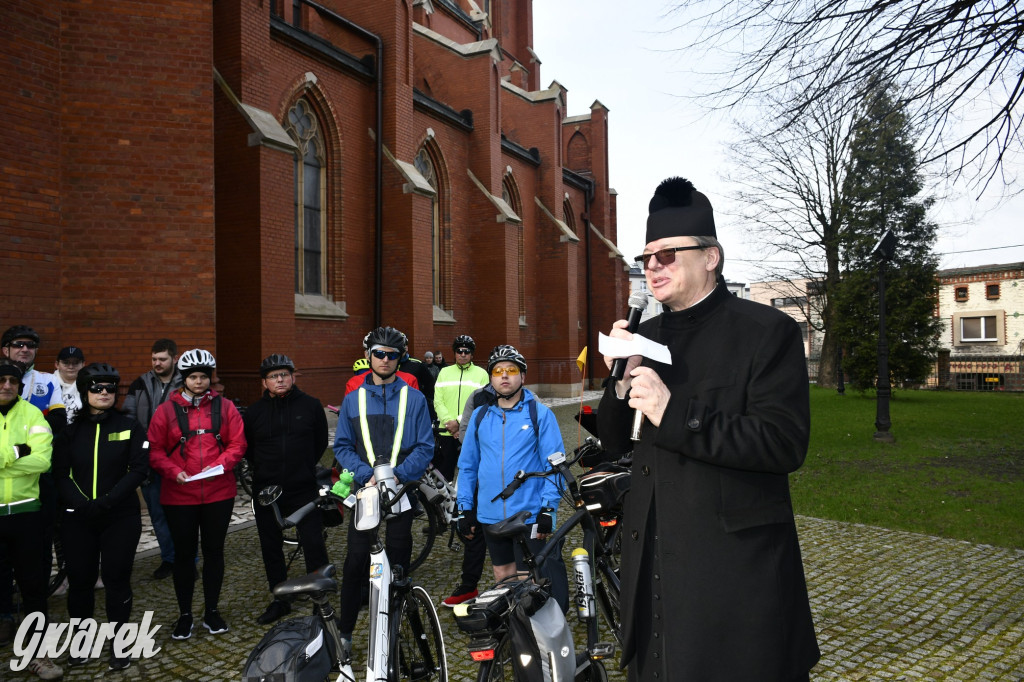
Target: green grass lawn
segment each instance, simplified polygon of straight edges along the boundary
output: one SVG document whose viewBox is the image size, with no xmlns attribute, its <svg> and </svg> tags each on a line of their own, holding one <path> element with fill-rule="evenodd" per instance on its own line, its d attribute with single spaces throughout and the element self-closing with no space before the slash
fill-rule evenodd
<svg viewBox="0 0 1024 682">
<path fill-rule="evenodd" d="M 811 388 L 812 431 L 806 464 L 790 478 L 797 514 L 883 526 L 1008 547 L 1024 548 L 1024 394 L 920 391 L 899 391 L 889 405 L 895 443 L 879 443 L 873 439 L 876 404 L 873 394 L 839 396 L 834 390 Z"/>
</svg>

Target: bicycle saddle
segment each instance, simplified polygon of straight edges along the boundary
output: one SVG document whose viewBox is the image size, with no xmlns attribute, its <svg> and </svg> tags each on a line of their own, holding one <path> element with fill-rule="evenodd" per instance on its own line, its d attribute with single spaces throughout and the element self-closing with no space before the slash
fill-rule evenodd
<svg viewBox="0 0 1024 682">
<path fill-rule="evenodd" d="M 496 538 L 514 538 L 524 533 L 529 538 L 530 524 L 525 523 L 526 519 L 530 517 L 531 512 L 527 510 L 522 510 L 514 515 L 499 522 L 488 526 L 487 533 Z"/>
<path fill-rule="evenodd" d="M 284 597 L 317 592 L 335 592 L 337 588 L 337 582 L 334 578 L 336 571 L 335 564 L 328 564 L 305 576 L 284 581 L 275 586 L 272 591 L 276 597 Z"/>
</svg>

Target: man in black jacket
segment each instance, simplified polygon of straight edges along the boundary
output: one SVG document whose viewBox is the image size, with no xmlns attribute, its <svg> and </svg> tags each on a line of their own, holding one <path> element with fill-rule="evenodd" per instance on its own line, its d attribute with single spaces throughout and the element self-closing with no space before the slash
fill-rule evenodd
<svg viewBox="0 0 1024 682">
<path fill-rule="evenodd" d="M 277 502 L 282 515 L 288 515 L 318 496 L 316 468 L 328 445 L 328 427 L 324 409 L 319 400 L 302 392 L 294 383 L 294 362 L 284 354 L 272 354 L 263 360 L 260 371 L 265 390 L 262 398 L 247 409 L 243 417 L 247 447 L 246 456 L 253 470 L 253 490 L 258 491 L 269 485 L 281 485 L 283 492 Z M 270 589 L 288 578 L 282 546 L 282 533 L 270 507 L 255 506 L 255 516 L 268 583 Z M 297 526 L 298 538 L 303 552 L 307 574 L 329 563 L 323 536 L 323 525 L 320 513 L 310 513 Z M 290 612 L 289 603 L 275 598 L 257 620 L 262 624 L 272 623 Z"/>
<path fill-rule="evenodd" d="M 614 453 L 633 451 L 632 484 L 624 506 L 621 573 L 622 663 L 629 666 L 629 680 L 700 680 L 704 682 L 805 682 L 819 657 L 788 486 L 788 475 L 803 465 L 809 438 L 809 388 L 801 335 L 796 321 L 775 309 L 730 295 L 722 277 L 723 249 L 717 240 L 711 203 L 686 180 L 675 178 L 662 182 L 651 202 L 644 253 L 636 259 L 644 267 L 648 288 L 666 311 L 640 324 L 638 334 L 669 347 L 671 364 L 630 356 L 622 380 L 609 381 L 597 415 L 603 447 Z M 616 321 L 609 336 L 629 341 L 626 320 Z M 636 410 L 645 418 L 635 443 L 631 441 L 631 427 Z"/>
</svg>

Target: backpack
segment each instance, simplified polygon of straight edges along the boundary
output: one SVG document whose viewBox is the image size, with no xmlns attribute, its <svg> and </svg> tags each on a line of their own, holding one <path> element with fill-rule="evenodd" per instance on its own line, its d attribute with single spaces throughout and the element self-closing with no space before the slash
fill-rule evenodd
<svg viewBox="0 0 1024 682">
<path fill-rule="evenodd" d="M 218 446 L 223 450 L 223 443 L 219 432 L 221 425 L 221 396 L 217 395 L 211 399 L 211 429 L 189 430 L 187 408 L 175 402 L 171 402 L 173 407 L 181 435 L 179 442 L 167 452 L 168 457 L 185 444 L 191 438 L 206 433 L 211 433 L 215 436 Z"/>
<path fill-rule="evenodd" d="M 249 656 L 243 669 L 242 682 L 322 682 L 331 673 L 332 657 L 319 618 L 314 615 L 280 622 L 267 632 Z"/>
</svg>

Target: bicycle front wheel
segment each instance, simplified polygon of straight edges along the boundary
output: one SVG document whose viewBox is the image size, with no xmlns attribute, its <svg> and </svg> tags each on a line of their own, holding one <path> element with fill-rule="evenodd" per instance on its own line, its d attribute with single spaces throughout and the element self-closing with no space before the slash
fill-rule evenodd
<svg viewBox="0 0 1024 682">
<path fill-rule="evenodd" d="M 425 589 L 418 585 L 413 587 L 403 601 L 401 608 L 392 616 L 391 641 L 388 682 L 421 681 L 446 682 L 448 678 L 443 633 L 437 613 Z"/>
<path fill-rule="evenodd" d="M 410 564 L 406 573 L 410 575 L 424 563 L 432 548 L 438 529 L 437 511 L 434 506 L 428 503 L 422 493 L 416 490 L 416 506 L 414 510 L 414 517 L 411 530 L 413 543 Z"/>
<path fill-rule="evenodd" d="M 511 637 L 507 632 L 502 635 L 494 649 L 494 659 L 481 662 L 477 678 L 477 682 L 513 682 L 515 676 L 513 666 Z"/>
</svg>

